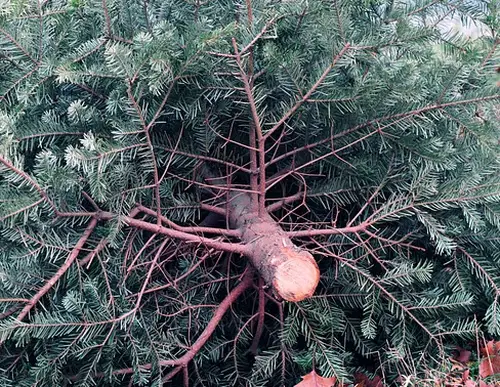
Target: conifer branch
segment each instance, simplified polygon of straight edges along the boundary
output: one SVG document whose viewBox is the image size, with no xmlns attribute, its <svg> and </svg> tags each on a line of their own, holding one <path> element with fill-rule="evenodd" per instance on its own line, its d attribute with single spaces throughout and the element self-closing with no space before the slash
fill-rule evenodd
<svg viewBox="0 0 500 387">
<path fill-rule="evenodd" d="M 4 93 L 4 94 L 0 96 L 0 102 L 7 99 L 8 95 L 26 79 L 30 77 L 40 68 L 40 64 L 37 64 L 35 67 L 16 80 Z"/>
<path fill-rule="evenodd" d="M 284 205 L 292 203 L 298 200 L 305 199 L 306 195 L 306 192 L 302 191 L 300 191 L 295 194 L 284 198 L 279 200 L 276 202 L 271 204 L 266 207 L 266 211 L 270 212 L 274 212 L 280 210 Z"/>
<path fill-rule="evenodd" d="M 34 58 L 28 52 L 15 38 L 4 29 L 0 27 L 0 33 L 1 33 L 10 41 L 28 58 L 35 64 L 35 68 L 37 68 L 40 66 L 40 62 L 38 61 Z M 35 16 L 39 18 L 39 15 Z"/>
<path fill-rule="evenodd" d="M 121 216 L 120 219 L 129 226 L 152 232 L 188 242 L 197 243 L 220 250 L 230 252 L 237 254 L 247 255 L 249 252 L 248 248 L 244 245 L 236 243 L 221 242 L 219 241 L 189 233 L 168 228 L 158 224 L 154 224 L 137 219 L 132 218 L 128 216 Z M 110 220 L 116 217 L 116 215 L 108 212 L 101 212 L 94 215 L 100 220 Z"/>
<path fill-rule="evenodd" d="M 2 156 L 0 154 L 0 163 L 4 164 L 6 167 L 19 176 L 28 183 L 31 187 L 37 191 L 44 200 L 53 210 L 57 215 L 58 211 L 53 201 L 48 197 L 46 192 L 36 183 L 34 179 L 29 176 L 28 174 L 14 166 L 12 163 Z"/>
<path fill-rule="evenodd" d="M 102 6 L 104 14 L 105 19 L 106 33 L 108 38 L 112 38 L 113 36 L 111 25 L 111 20 L 106 0 L 102 0 Z"/>
<path fill-rule="evenodd" d="M 343 258 L 341 263 L 365 278 L 382 292 L 386 297 L 388 299 L 393 302 L 412 320 L 425 332 L 426 332 L 431 341 L 435 342 L 435 343 L 440 350 L 442 350 L 442 343 L 438 340 L 436 335 L 429 330 L 422 321 L 415 316 L 411 311 L 383 286 L 377 281 L 369 275 L 364 272 Z"/>
<path fill-rule="evenodd" d="M 97 219 L 93 218 L 89 223 L 86 229 L 68 257 L 62 266 L 57 271 L 35 295 L 30 300 L 27 304 L 21 311 L 16 318 L 18 321 L 22 321 L 28 314 L 43 296 L 51 290 L 57 282 L 66 272 L 70 268 L 77 258 L 81 250 L 87 241 L 97 224 Z"/>
<path fill-rule="evenodd" d="M 275 131 L 289 118 L 299 109 L 302 104 L 306 102 L 310 97 L 323 82 L 334 67 L 340 58 L 347 52 L 350 47 L 350 43 L 346 43 L 341 50 L 333 60 L 331 64 L 326 68 L 322 74 L 315 83 L 304 95 L 300 100 L 296 102 L 294 106 L 285 113 L 282 117 L 272 128 L 268 130 L 264 136 L 264 141 L 270 138 Z"/>
<path fill-rule="evenodd" d="M 259 213 L 262 214 L 265 210 L 265 192 L 266 182 L 265 159 L 266 150 L 265 149 L 265 140 L 262 129 L 259 114 L 257 110 L 257 106 L 254 98 L 252 89 L 251 72 L 250 76 L 245 72 L 241 58 L 241 54 L 238 50 L 235 38 L 232 39 L 235 53 L 235 59 L 240 71 L 240 77 L 243 83 L 247 100 L 248 100 L 252 117 L 252 123 L 250 133 L 250 143 L 253 149 L 257 145 L 257 150 L 257 151 L 251 152 L 252 176 L 252 190 L 255 190 L 257 181 L 255 173 L 257 173 L 256 167 L 258 167 L 258 193 L 258 205 Z M 255 139 L 254 132 L 257 138 L 257 143 L 255 145 Z"/>
<path fill-rule="evenodd" d="M 282 154 L 279 156 L 267 162 L 266 167 L 268 167 L 288 157 L 296 155 L 297 153 L 309 151 L 321 145 L 326 144 L 334 140 L 362 129 L 379 123 L 387 120 L 398 119 L 416 116 L 435 110 L 444 109 L 442 108 L 466 105 L 471 105 L 477 103 L 491 101 L 500 99 L 500 94 L 499 94 L 489 96 L 449 102 L 429 105 L 425 107 L 407 112 L 384 116 L 371 120 L 365 122 L 352 127 L 340 133 L 331 136 L 310 144 L 305 145 Z"/>
<path fill-rule="evenodd" d="M 7 385 L 52 385 L 109 383 L 115 387 L 164 381 L 176 385 L 295 384 L 298 359 L 313 359 L 312 367 L 347 378 L 351 369 L 363 369 L 356 359 L 369 357 L 377 373 L 388 381 L 407 376 L 426 374 L 429 359 L 446 360 L 441 349 L 475 334 L 497 336 L 500 332 L 500 271 L 497 264 L 500 220 L 497 89 L 494 59 L 498 49 L 497 35 L 471 41 L 444 34 L 437 26 L 448 15 L 459 13 L 493 26 L 494 7 L 441 3 L 433 21 L 420 23 L 422 13 L 438 8 L 435 0 L 399 8 L 397 29 L 391 25 L 392 3 L 363 5 L 358 1 L 299 3 L 247 0 L 235 5 L 226 2 L 142 0 L 124 8 L 117 1 L 101 0 L 95 8 L 88 1 L 72 0 L 67 4 L 38 0 L 22 9 L 10 3 L 1 8 L 0 52 L 0 142 L 6 140 L 0 162 L 0 367 Z M 258 286 L 247 268 L 250 264 L 258 275 Z"/>
<path fill-rule="evenodd" d="M 132 84 L 131 82 L 127 91 L 130 100 L 139 117 L 150 153 L 152 161 L 152 168 L 153 172 L 154 186 L 153 186 L 157 212 L 157 221 L 159 225 L 160 223 L 161 210 L 160 185 L 159 176 L 157 164 L 157 159 L 149 130 L 149 127 L 146 123 L 145 119 L 139 106 L 132 92 Z"/>
<path fill-rule="evenodd" d="M 206 327 L 192 346 L 183 356 L 178 359 L 172 360 L 162 360 L 158 362 L 158 366 L 163 367 L 167 367 L 186 366 L 197 354 L 201 350 L 218 326 L 223 317 L 227 311 L 245 290 L 251 287 L 253 280 L 253 270 L 248 269 L 242 280 L 226 297 L 219 305 L 216 309 L 213 316 Z M 132 368 L 124 368 L 113 372 L 113 375 L 121 375 L 130 374 L 136 371 Z M 144 364 L 140 366 L 141 369 L 148 370 L 152 368 L 152 364 Z M 104 377 L 104 374 L 97 374 L 96 377 Z"/>
<path fill-rule="evenodd" d="M 195 234 L 198 233 L 204 234 L 205 233 L 221 235 L 238 238 L 241 237 L 241 233 L 237 230 L 232 230 L 224 229 L 209 227 L 196 227 L 180 226 L 170 220 L 162 215 L 160 218 L 164 223 L 173 229 L 177 230 L 182 232 Z M 142 205 L 138 205 L 137 209 L 149 215 L 156 216 L 156 212 Z"/>
<path fill-rule="evenodd" d="M 257 326 L 252 343 L 250 350 L 251 353 L 256 354 L 258 346 L 264 330 L 265 307 L 267 300 L 265 296 L 264 282 L 260 276 L 259 280 L 258 293 L 259 291 L 258 306 L 258 317 Z"/>
</svg>

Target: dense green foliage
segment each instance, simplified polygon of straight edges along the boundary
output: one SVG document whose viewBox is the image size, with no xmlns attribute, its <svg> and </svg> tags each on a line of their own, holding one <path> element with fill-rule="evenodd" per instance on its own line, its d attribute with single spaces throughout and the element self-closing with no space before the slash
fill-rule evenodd
<svg viewBox="0 0 500 387">
<path fill-rule="evenodd" d="M 500 337 L 500 99 L 495 70 L 499 63 L 500 2 L 496 1 L 286 0 L 220 1 L 178 0 L 6 0 L 0 4 L 0 386 L 159 386 L 173 369 L 172 385 L 213 386 L 239 385 L 258 386 L 293 385 L 314 366 L 321 375 L 348 378 L 357 370 L 382 375 L 388 383 L 397 383 L 398 377 L 422 376 L 426 368 L 439 363 L 446 348 L 478 337 Z M 202 164 L 231 177 L 235 187 L 250 189 L 251 157 L 255 144 L 255 113 L 266 139 L 267 202 L 304 192 L 274 212 L 282 227 L 313 253 L 321 269 L 321 282 L 314 297 L 296 304 L 276 301 L 258 280 L 231 305 L 207 342 L 185 367 L 169 367 L 164 361 L 183 357 L 210 322 L 216 309 L 248 271 L 246 258 L 184 238 L 176 239 L 155 233 L 158 196 L 163 216 L 184 227 L 201 225 L 209 212 L 200 203 L 223 207 L 223 200 L 205 188 L 199 173 Z M 438 29 L 440 20 L 451 13 L 483 22 L 492 32 L 472 42 Z M 139 204 L 152 210 L 135 216 L 153 225 L 153 229 L 134 227 L 123 220 Z M 203 237 L 228 242 L 233 238 L 223 233 Z M 358 230 L 332 233 L 334 229 L 359 226 Z"/>
</svg>

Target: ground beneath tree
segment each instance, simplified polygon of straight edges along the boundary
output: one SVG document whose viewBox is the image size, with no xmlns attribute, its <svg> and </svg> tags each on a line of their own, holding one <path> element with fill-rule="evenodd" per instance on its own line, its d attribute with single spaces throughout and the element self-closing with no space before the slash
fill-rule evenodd
<svg viewBox="0 0 500 387">
<path fill-rule="evenodd" d="M 441 369 L 428 370 L 428 377 L 420 379 L 411 376 L 401 377 L 398 384 L 402 386 L 437 387 L 500 387 L 500 341 L 490 340 L 471 344 L 469 349 L 457 347 L 455 352 L 444 361 Z M 326 378 L 321 376 L 314 370 L 302 377 L 303 380 L 293 387 L 385 387 L 386 385 L 380 376 L 371 377 L 363 373 L 356 373 L 353 377 L 354 383 L 344 383 L 334 377 Z"/>
</svg>

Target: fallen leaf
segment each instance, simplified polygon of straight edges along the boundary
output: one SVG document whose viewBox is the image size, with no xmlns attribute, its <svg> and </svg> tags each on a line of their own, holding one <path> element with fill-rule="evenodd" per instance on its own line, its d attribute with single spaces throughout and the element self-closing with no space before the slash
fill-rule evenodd
<svg viewBox="0 0 500 387">
<path fill-rule="evenodd" d="M 302 381 L 293 387 L 333 387 L 336 382 L 336 377 L 326 378 L 320 376 L 313 370 L 308 374 L 302 377 Z"/>
<path fill-rule="evenodd" d="M 500 347 L 500 342 L 491 340 L 486 343 L 486 345 L 480 350 L 483 357 L 479 365 L 479 377 L 483 378 L 500 373 L 500 353 L 499 355 Z"/>
<path fill-rule="evenodd" d="M 479 366 L 479 376 L 482 378 L 486 378 L 486 377 L 500 373 L 500 356 L 498 355 L 493 355 L 495 356 L 490 356 L 482 360 Z"/>
<path fill-rule="evenodd" d="M 487 342 L 485 346 L 486 347 L 481 348 L 481 354 L 486 357 L 490 356 L 495 355 L 497 354 L 500 348 L 499 342 L 494 342 L 496 341 L 492 340 L 488 342 Z"/>
<path fill-rule="evenodd" d="M 382 378 L 381 380 L 380 376 L 375 376 L 371 381 L 365 374 L 361 373 L 357 373 L 354 375 L 356 383 L 358 383 L 359 386 L 364 387 L 383 387 Z"/>
</svg>

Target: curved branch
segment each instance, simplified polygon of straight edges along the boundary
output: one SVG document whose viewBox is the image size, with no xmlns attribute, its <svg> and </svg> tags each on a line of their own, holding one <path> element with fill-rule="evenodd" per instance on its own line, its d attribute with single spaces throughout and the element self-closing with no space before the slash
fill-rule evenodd
<svg viewBox="0 0 500 387">
<path fill-rule="evenodd" d="M 298 200 L 299 200 L 303 199 L 305 195 L 305 191 L 300 191 L 295 194 L 278 200 L 278 201 L 267 206 L 266 209 L 269 212 L 274 212 L 280 210 L 284 205 L 292 203 Z"/>
</svg>

